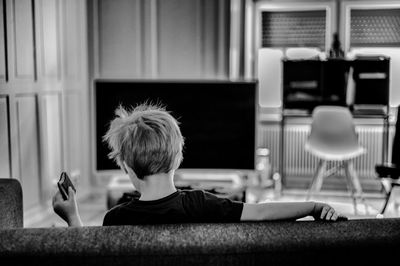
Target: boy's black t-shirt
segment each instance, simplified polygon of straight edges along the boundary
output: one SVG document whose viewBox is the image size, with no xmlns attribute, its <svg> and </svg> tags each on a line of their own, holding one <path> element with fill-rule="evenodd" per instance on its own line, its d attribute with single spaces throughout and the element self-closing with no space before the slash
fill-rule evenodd
<svg viewBox="0 0 400 266">
<path fill-rule="evenodd" d="M 112 225 L 158 224 L 170 223 L 201 222 L 239 222 L 243 208 L 243 203 L 224 198 L 220 198 L 210 193 L 199 190 L 178 190 L 172 194 L 161 199 L 150 201 L 133 200 L 129 202 L 123 203 L 115 207 L 108 211 L 104 218 L 103 225 L 107 226 Z"/>
</svg>

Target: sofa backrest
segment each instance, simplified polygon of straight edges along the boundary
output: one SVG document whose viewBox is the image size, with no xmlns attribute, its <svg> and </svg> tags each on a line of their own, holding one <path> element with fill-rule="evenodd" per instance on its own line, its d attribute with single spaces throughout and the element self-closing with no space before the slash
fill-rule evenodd
<svg viewBox="0 0 400 266">
<path fill-rule="evenodd" d="M 191 265 L 337 265 L 355 263 L 352 265 L 378 265 L 391 260 L 400 261 L 397 251 L 400 246 L 400 219 L 369 219 L 338 222 L 255 222 L 220 224 L 178 224 L 162 225 L 61 228 L 23 229 L 0 230 L 0 265 L 30 265 L 35 264 L 48 265 Z"/>
<path fill-rule="evenodd" d="M 19 181 L 15 179 L 0 179 L 0 229 L 5 228 L 19 228 L 23 227 L 23 217 L 22 194 L 22 190 L 21 185 Z"/>
</svg>

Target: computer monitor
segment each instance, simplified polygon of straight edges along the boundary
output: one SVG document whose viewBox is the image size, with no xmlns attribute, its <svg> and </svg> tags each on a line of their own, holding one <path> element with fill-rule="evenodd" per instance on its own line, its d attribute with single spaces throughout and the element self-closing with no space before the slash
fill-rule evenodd
<svg viewBox="0 0 400 266">
<path fill-rule="evenodd" d="M 122 81 L 116 80 L 95 80 L 96 162 L 97 171 L 112 170 L 119 168 L 107 155 L 110 151 L 107 145 L 102 139 L 108 129 L 110 121 L 115 117 L 114 111 L 120 105 L 127 107 L 135 106 L 143 102 L 162 104 L 180 123 L 182 133 L 185 138 L 184 159 L 181 165 L 180 169 L 204 169 L 253 170 L 255 165 L 256 122 L 257 102 L 257 82 L 253 81 L 234 82 L 230 81 L 172 81 L 126 80 Z"/>
</svg>

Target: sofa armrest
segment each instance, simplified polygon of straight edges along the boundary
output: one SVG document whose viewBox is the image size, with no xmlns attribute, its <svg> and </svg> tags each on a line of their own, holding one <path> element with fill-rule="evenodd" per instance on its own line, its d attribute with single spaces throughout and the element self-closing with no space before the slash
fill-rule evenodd
<svg viewBox="0 0 400 266">
<path fill-rule="evenodd" d="M 22 188 L 20 182 L 16 179 L 0 179 L 0 229 L 7 228 L 23 228 L 23 221 Z"/>
</svg>

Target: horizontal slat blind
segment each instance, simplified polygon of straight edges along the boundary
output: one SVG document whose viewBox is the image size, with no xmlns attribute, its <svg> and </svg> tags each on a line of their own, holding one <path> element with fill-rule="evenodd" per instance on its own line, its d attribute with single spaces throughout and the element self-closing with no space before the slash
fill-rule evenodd
<svg viewBox="0 0 400 266">
<path fill-rule="evenodd" d="M 351 35 L 351 47 L 396 47 L 400 46 L 400 9 L 380 9 L 366 10 L 362 9 L 358 10 L 351 10 L 351 23 L 350 27 Z"/>
<path fill-rule="evenodd" d="M 324 10 L 317 10 L 315 11 L 292 11 L 274 12 L 266 11 L 262 12 L 262 47 L 316 47 L 324 49 L 325 45 L 326 13 Z"/>
</svg>

